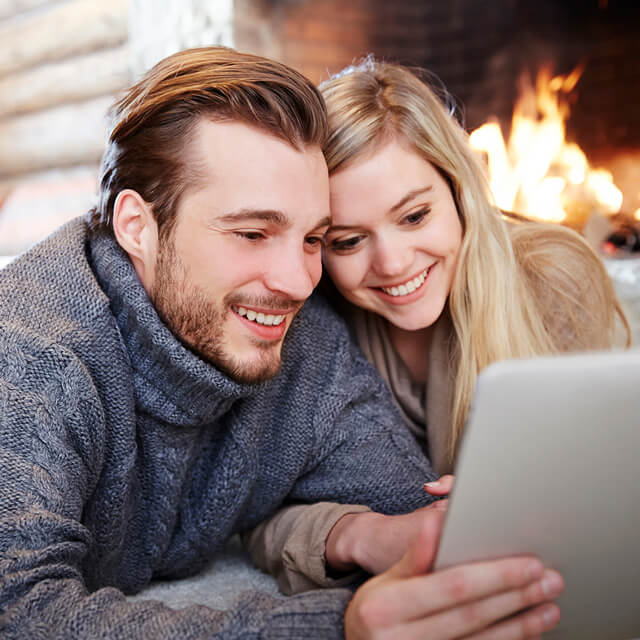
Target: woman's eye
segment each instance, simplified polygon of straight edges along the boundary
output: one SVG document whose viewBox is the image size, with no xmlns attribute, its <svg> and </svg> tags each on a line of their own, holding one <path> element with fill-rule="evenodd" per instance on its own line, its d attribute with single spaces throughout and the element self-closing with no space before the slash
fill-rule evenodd
<svg viewBox="0 0 640 640">
<path fill-rule="evenodd" d="M 403 218 L 403 222 L 410 225 L 416 225 L 421 223 L 424 219 L 430 212 L 430 208 L 425 208 L 409 214 Z"/>
<path fill-rule="evenodd" d="M 330 243 L 330 248 L 334 251 L 339 252 L 343 252 L 348 251 L 355 248 L 360 244 L 363 239 L 363 236 L 355 236 L 342 240 L 335 240 Z"/>
<path fill-rule="evenodd" d="M 251 230 L 252 231 L 235 231 L 234 233 L 236 236 L 246 240 L 253 241 L 257 241 L 265 238 L 266 237 L 263 232 Z"/>
</svg>

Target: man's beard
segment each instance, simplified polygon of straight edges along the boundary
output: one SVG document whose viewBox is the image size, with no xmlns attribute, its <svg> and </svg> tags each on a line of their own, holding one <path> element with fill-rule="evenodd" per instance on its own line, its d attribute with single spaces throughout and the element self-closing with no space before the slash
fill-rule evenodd
<svg viewBox="0 0 640 640">
<path fill-rule="evenodd" d="M 243 383 L 256 383 L 272 378 L 279 370 L 281 362 L 281 341 L 264 341 L 257 338 L 247 337 L 259 353 L 252 360 L 244 362 L 226 348 L 224 325 L 232 312 L 231 305 L 238 306 L 242 305 L 277 308 L 299 306 L 303 304 L 275 296 L 251 298 L 233 293 L 226 296 L 219 305 L 207 297 L 202 290 L 190 284 L 186 268 L 175 251 L 173 241 L 170 236 L 162 243 L 158 255 L 153 286 L 150 297 L 160 317 L 178 339 L 197 355 L 210 363 L 234 380 Z"/>
</svg>

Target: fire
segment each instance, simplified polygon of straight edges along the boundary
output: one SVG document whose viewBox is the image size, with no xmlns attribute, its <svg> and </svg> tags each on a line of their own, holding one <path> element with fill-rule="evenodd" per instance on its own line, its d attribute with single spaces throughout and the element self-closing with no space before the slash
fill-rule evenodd
<svg viewBox="0 0 640 640">
<path fill-rule="evenodd" d="M 502 209 L 549 221 L 581 225 L 591 213 L 616 214 L 621 208 L 623 195 L 613 182 L 613 175 L 605 169 L 592 169 L 584 153 L 577 144 L 565 141 L 565 122 L 569 115 L 568 97 L 581 76 L 583 69 L 580 65 L 570 75 L 553 77 L 548 66 L 538 73 L 535 90 L 527 76 L 522 77 L 520 95 L 515 105 L 509 141 L 505 143 L 499 124 L 492 122 L 485 123 L 471 133 L 470 142 L 473 147 L 486 153 L 491 188 L 497 205 Z"/>
</svg>

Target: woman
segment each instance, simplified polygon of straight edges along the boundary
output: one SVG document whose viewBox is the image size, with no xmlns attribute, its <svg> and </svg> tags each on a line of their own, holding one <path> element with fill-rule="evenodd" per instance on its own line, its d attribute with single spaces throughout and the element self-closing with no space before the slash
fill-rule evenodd
<svg viewBox="0 0 640 640">
<path fill-rule="evenodd" d="M 406 68 L 370 60 L 349 69 L 320 86 L 328 107 L 330 136 L 324 150 L 330 174 L 332 225 L 327 234 L 324 261 L 336 305 L 347 320 L 365 354 L 385 378 L 404 419 L 440 474 L 451 474 L 478 373 L 492 362 L 512 358 L 611 347 L 621 326 L 629 337 L 629 329 L 601 260 L 579 235 L 563 227 L 523 222 L 507 222 L 490 201 L 483 166 L 469 146 L 465 132 L 434 91 Z M 258 565 L 278 574 L 280 584 L 290 591 L 328 582 L 303 565 L 292 552 L 287 554 L 288 568 L 280 560 L 281 549 L 321 547 L 340 516 L 329 504 L 286 508 L 252 534 L 249 545 Z M 386 565 L 359 563 L 374 573 L 383 571 L 398 558 L 389 556 Z"/>
<path fill-rule="evenodd" d="M 367 62 L 321 87 L 328 107 L 331 133 L 325 151 L 330 173 L 332 225 L 326 240 L 325 267 L 340 294 L 359 310 L 349 311 L 359 344 L 387 380 L 410 428 L 428 447 L 432 462 L 440 473 L 451 472 L 478 373 L 493 361 L 552 353 L 611 347 L 614 336 L 616 315 L 627 325 L 601 261 L 578 235 L 564 228 L 530 223 L 508 225 L 488 198 L 483 168 L 469 146 L 466 135 L 435 94 L 411 72 L 398 66 Z"/>
</svg>

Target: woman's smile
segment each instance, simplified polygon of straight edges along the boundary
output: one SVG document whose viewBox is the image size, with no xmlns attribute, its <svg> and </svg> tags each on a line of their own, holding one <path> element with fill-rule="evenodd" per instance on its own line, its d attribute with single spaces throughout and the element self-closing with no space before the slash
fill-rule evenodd
<svg viewBox="0 0 640 640">
<path fill-rule="evenodd" d="M 430 274 L 435 264 L 422 270 L 418 275 L 398 284 L 370 288 L 386 302 L 393 305 L 401 305 L 413 303 L 421 297 L 425 292 Z"/>
</svg>

